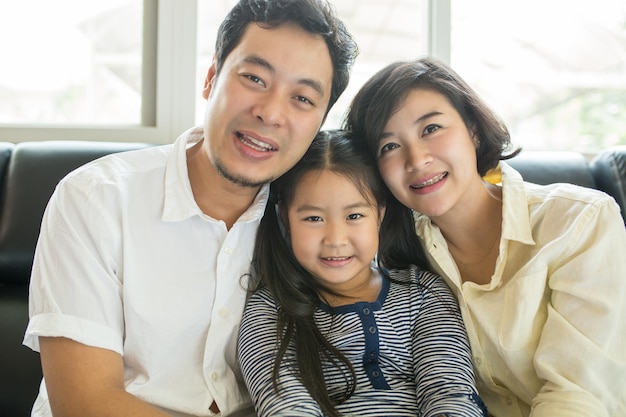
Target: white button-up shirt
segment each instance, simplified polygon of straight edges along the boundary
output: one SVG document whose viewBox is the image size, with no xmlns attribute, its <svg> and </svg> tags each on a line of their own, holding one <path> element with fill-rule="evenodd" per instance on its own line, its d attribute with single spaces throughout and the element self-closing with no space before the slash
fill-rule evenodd
<svg viewBox="0 0 626 417">
<path fill-rule="evenodd" d="M 36 252 L 30 287 L 30 320 L 23 343 L 39 351 L 38 336 L 63 336 L 87 345 L 113 350 L 124 357 L 126 391 L 176 416 L 210 416 L 209 406 L 216 401 L 224 417 L 249 406 L 251 402 L 240 375 L 236 354 L 236 340 L 245 299 L 245 276 L 249 269 L 257 227 L 267 201 L 268 186 L 263 187 L 250 207 L 228 231 L 224 223 L 203 214 L 194 200 L 187 172 L 186 149 L 201 139 L 202 129 L 195 128 L 182 135 L 175 144 L 108 156 L 80 168 L 61 181 L 47 207 Z M 43 383 L 34 411 L 36 416 L 51 416 Z"/>
<path fill-rule="evenodd" d="M 418 215 L 416 225 L 435 270 L 443 276 L 457 295 L 471 343 L 478 387 L 491 415 L 498 417 L 626 417 L 626 231 L 617 204 L 604 193 L 570 185 L 541 186 L 525 183 L 516 171 L 502 162 L 503 226 L 496 269 L 488 285 L 463 282 L 440 231 L 426 216 Z"/>
</svg>

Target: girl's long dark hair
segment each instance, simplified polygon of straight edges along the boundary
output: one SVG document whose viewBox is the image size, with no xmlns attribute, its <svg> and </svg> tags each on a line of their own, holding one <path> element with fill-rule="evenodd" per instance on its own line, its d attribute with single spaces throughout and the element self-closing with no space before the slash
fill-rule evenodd
<svg viewBox="0 0 626 417">
<path fill-rule="evenodd" d="M 314 314 L 320 304 L 320 286 L 311 274 L 299 264 L 292 252 L 288 232 L 287 211 L 293 200 L 296 189 L 303 175 L 311 171 L 328 170 L 350 179 L 373 206 L 380 208 L 386 206 L 386 213 L 381 225 L 378 261 L 381 267 L 405 269 L 411 264 L 426 265 L 421 247 L 416 235 L 411 212 L 393 198 L 380 177 L 375 160 L 362 140 L 355 140 L 350 132 L 338 130 L 320 132 L 302 159 L 288 172 L 271 184 L 270 199 L 258 230 L 251 270 L 250 289 L 251 293 L 265 287 L 270 291 L 279 306 L 277 329 L 279 342 L 272 376 L 274 388 L 278 394 L 280 388 L 279 373 L 280 366 L 289 347 L 295 349 L 297 366 L 294 370 L 313 399 L 317 401 L 324 413 L 329 416 L 338 416 L 335 406 L 351 396 L 355 388 L 355 372 L 349 360 L 325 338 L 316 326 Z M 323 359 L 342 369 L 346 377 L 346 390 L 337 398 L 331 398 L 326 387 L 322 363 Z"/>
</svg>

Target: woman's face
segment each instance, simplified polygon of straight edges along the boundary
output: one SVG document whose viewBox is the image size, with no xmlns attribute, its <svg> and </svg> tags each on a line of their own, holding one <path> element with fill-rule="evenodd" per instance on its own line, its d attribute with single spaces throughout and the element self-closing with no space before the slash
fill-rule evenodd
<svg viewBox="0 0 626 417">
<path fill-rule="evenodd" d="M 476 146 L 473 136 L 456 110 L 442 94 L 433 90 L 416 89 L 409 93 L 397 112 L 393 114 L 386 124 L 380 139 L 377 153 L 379 169 L 384 180 L 396 198 L 405 205 L 430 217 L 434 220 L 442 216 L 450 215 L 471 203 L 472 195 L 477 186 L 482 186 L 482 181 L 477 171 Z"/>
</svg>

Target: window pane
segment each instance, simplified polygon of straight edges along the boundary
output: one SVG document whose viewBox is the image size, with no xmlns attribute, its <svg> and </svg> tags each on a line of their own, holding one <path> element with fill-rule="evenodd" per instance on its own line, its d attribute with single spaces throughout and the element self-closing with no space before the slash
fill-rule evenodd
<svg viewBox="0 0 626 417">
<path fill-rule="evenodd" d="M 360 53 L 353 70 L 349 86 L 329 114 L 324 128 L 334 128 L 339 127 L 345 111 L 355 93 L 366 80 L 377 71 L 392 61 L 410 59 L 427 53 L 427 0 L 331 0 L 339 15 L 355 38 L 360 48 Z M 236 2 L 232 0 L 199 0 L 198 7 L 198 47 L 199 55 L 197 72 L 198 76 L 197 85 L 199 95 L 214 49 L 215 35 L 219 24 L 228 11 Z M 196 119 L 199 124 L 203 121 L 204 101 L 200 96 L 196 106 Z"/>
<path fill-rule="evenodd" d="M 511 130 L 513 141 L 527 149 L 567 149 L 592 153 L 611 145 L 626 144 L 626 3 L 622 0 L 528 0 L 521 2 L 505 2 L 497 0 L 452 0 L 451 62 L 454 69 L 473 86 L 500 115 Z"/>
<path fill-rule="evenodd" d="M 0 28 L 2 65 L 0 65 L 0 124 L 141 124 L 142 51 L 142 0 L 24 0 L 18 1 L 0 0 Z"/>
</svg>

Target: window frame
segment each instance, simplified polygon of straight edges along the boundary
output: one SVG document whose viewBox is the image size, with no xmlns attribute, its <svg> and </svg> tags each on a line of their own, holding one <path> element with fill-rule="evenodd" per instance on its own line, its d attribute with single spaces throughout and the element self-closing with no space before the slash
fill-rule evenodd
<svg viewBox="0 0 626 417">
<path fill-rule="evenodd" d="M 196 75 L 197 52 L 196 48 L 198 0 L 143 0 L 144 14 L 142 72 L 142 125 L 68 125 L 46 124 L 0 124 L 0 141 L 16 142 L 58 140 L 83 140 L 125 142 L 141 142 L 157 144 L 172 143 L 178 135 L 195 124 L 195 99 L 197 94 Z M 429 0 L 430 17 L 427 34 L 430 54 L 448 62 L 450 55 L 450 0 Z"/>
</svg>

